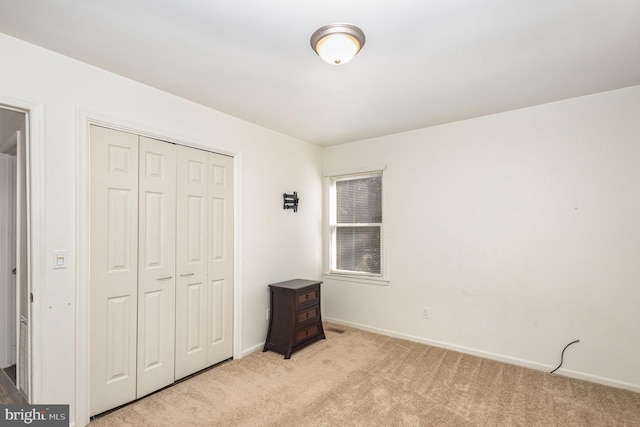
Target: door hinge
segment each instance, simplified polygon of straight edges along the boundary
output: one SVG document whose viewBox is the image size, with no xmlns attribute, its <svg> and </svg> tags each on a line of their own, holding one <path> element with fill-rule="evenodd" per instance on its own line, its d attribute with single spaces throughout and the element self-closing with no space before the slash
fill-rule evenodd
<svg viewBox="0 0 640 427">
<path fill-rule="evenodd" d="M 33 293 L 30 293 L 30 302 L 33 303 L 34 297 L 33 298 Z"/>
</svg>

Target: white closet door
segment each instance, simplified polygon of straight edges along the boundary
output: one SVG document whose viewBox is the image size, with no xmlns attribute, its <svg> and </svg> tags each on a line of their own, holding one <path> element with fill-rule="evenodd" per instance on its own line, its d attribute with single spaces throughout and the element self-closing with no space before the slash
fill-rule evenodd
<svg viewBox="0 0 640 427">
<path fill-rule="evenodd" d="M 208 209 L 209 239 L 208 260 L 207 307 L 208 317 L 207 340 L 207 365 L 212 365 L 231 357 L 233 353 L 233 253 L 233 158 L 218 154 L 208 153 L 208 162 L 209 181 L 208 190 L 209 200 Z"/>
<path fill-rule="evenodd" d="M 177 148 L 177 229 L 176 262 L 177 279 L 176 286 L 176 380 L 203 369 L 207 366 L 206 328 L 207 324 L 207 271 L 208 229 L 207 225 L 208 179 L 208 152 L 181 146 Z"/>
<path fill-rule="evenodd" d="M 136 335 L 138 259 L 138 136 L 95 126 L 91 126 L 91 260 L 90 332 L 91 336 L 90 367 L 91 382 L 90 391 L 90 414 L 94 415 L 136 399 Z"/>
<path fill-rule="evenodd" d="M 139 151 L 139 230 L 138 251 L 139 255 L 138 272 L 138 346 L 137 397 L 141 397 L 174 382 L 175 348 L 175 288 L 176 202 L 176 146 L 140 136 Z"/>
<path fill-rule="evenodd" d="M 91 415 L 97 414 L 155 391 L 181 378 L 232 356 L 233 300 L 233 158 L 227 157 L 91 125 L 91 311 Z"/>
</svg>

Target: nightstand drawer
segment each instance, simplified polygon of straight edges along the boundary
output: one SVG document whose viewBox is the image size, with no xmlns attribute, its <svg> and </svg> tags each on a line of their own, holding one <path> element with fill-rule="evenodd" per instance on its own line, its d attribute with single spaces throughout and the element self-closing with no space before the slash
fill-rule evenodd
<svg viewBox="0 0 640 427">
<path fill-rule="evenodd" d="M 302 292 L 304 293 L 298 293 L 298 297 L 297 304 L 299 305 L 303 304 L 314 303 L 318 301 L 319 293 L 319 288 L 316 288 L 311 290 Z"/>
<path fill-rule="evenodd" d="M 320 323 L 316 323 L 306 327 L 297 331 L 295 338 L 295 343 L 305 340 L 305 339 L 313 337 L 320 334 L 322 328 Z"/>
<path fill-rule="evenodd" d="M 319 315 L 319 310 L 320 312 L 319 306 L 315 306 L 308 309 L 306 309 L 297 313 L 297 320 L 299 324 L 305 322 L 306 322 L 315 318 Z"/>
</svg>

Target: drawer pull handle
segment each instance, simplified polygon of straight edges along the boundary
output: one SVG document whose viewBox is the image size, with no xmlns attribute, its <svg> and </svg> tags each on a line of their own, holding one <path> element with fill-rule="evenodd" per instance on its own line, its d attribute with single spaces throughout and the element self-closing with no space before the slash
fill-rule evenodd
<svg viewBox="0 0 640 427">
<path fill-rule="evenodd" d="M 172 279 L 172 276 L 167 276 L 165 277 L 157 278 L 158 281 L 160 281 Z"/>
<path fill-rule="evenodd" d="M 309 318 L 309 312 L 306 313 L 306 318 Z"/>
<path fill-rule="evenodd" d="M 193 273 L 188 273 L 186 274 L 182 274 L 179 276 L 184 277 L 192 276 L 195 274 Z"/>
</svg>

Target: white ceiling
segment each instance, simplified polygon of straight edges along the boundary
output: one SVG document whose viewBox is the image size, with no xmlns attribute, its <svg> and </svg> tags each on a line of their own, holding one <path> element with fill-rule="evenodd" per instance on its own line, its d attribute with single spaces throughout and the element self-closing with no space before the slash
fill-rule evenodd
<svg viewBox="0 0 640 427">
<path fill-rule="evenodd" d="M 19 38 L 291 136 L 324 146 L 394 133 L 619 88 L 640 84 L 640 0 L 211 0 L 1 0 L 0 5 L 0 31 Z M 356 58 L 342 66 L 327 65 L 309 48 L 309 37 L 318 27 L 335 22 L 350 22 L 362 28 L 367 37 L 366 45 Z"/>
</svg>

